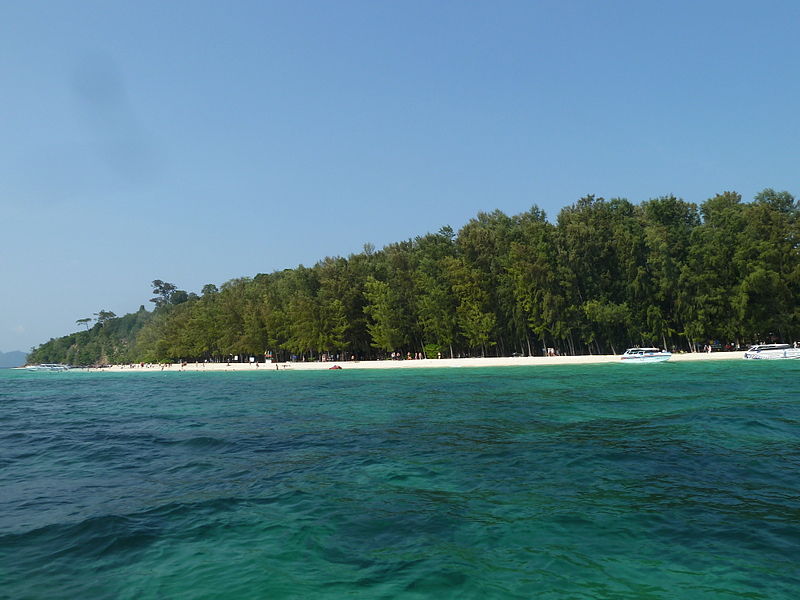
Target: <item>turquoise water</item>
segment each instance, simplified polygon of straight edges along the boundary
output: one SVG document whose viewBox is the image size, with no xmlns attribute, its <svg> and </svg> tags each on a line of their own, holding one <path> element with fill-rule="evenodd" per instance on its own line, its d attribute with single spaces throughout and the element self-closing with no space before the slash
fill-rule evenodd
<svg viewBox="0 0 800 600">
<path fill-rule="evenodd" d="M 771 599 L 800 597 L 800 423 L 799 362 L 728 361 L 720 363 L 369 371 L 109 374 L 0 372 L 0 598 L 270 598 L 724 598 Z"/>
</svg>

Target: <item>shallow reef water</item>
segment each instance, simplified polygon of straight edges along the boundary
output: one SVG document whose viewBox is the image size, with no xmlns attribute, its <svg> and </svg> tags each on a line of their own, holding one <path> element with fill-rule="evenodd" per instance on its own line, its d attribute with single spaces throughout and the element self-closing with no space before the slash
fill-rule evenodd
<svg viewBox="0 0 800 600">
<path fill-rule="evenodd" d="M 800 391 L 800 361 L 717 361 L 673 364 L 238 373 L 34 373 L 0 370 L 0 598 L 232 598 L 598 598 L 786 599 L 800 597 Z"/>
</svg>

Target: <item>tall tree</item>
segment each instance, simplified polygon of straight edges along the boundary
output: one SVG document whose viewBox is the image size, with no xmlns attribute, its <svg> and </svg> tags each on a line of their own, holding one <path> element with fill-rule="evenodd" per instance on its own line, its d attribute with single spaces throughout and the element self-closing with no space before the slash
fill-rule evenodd
<svg viewBox="0 0 800 600">
<path fill-rule="evenodd" d="M 669 346 L 667 340 L 678 334 L 683 334 L 686 327 L 680 309 L 680 275 L 687 262 L 691 241 L 692 231 L 701 223 L 696 205 L 685 202 L 673 196 L 666 196 L 647 201 L 641 205 L 641 218 L 643 223 L 646 251 L 646 268 L 648 273 L 651 292 L 650 297 L 646 300 L 645 329 L 643 337 L 660 340 L 663 346 Z M 672 338 L 672 346 L 678 341 Z"/>
<path fill-rule="evenodd" d="M 548 339 L 555 345 L 554 339 L 563 336 L 565 324 L 559 321 L 564 317 L 565 299 L 564 286 L 559 279 L 558 253 L 555 242 L 553 225 L 547 222 L 545 213 L 534 206 L 530 211 L 520 216 L 518 221 L 519 235 L 517 240 L 510 242 L 507 275 L 510 279 L 517 308 L 525 320 L 529 330 L 538 337 L 542 348 L 548 347 Z M 528 335 L 527 329 L 524 333 L 527 354 L 533 354 Z"/>
<path fill-rule="evenodd" d="M 158 279 L 152 281 L 153 293 L 157 295 L 149 300 L 152 302 L 159 308 L 170 303 L 170 300 L 173 293 L 177 288 L 174 284 L 168 283 Z"/>
<path fill-rule="evenodd" d="M 724 192 L 709 199 L 701 205 L 702 224 L 694 228 L 691 235 L 691 243 L 686 264 L 682 270 L 679 284 L 681 308 L 687 336 L 691 342 L 702 343 L 714 340 L 730 341 L 740 339 L 743 333 L 741 318 L 734 305 L 734 292 L 741 280 L 741 273 L 734 258 L 741 233 L 745 226 L 745 214 L 740 195 L 733 192 Z"/>
<path fill-rule="evenodd" d="M 397 298 L 392 292 L 390 285 L 373 277 L 369 277 L 365 284 L 364 295 L 367 301 L 364 310 L 369 319 L 367 327 L 371 337 L 373 347 L 389 352 L 404 348 L 409 342 L 408 335 L 401 318 L 399 316 Z"/>
<path fill-rule="evenodd" d="M 116 318 L 116 314 L 114 312 L 105 310 L 101 310 L 94 314 L 96 318 L 97 323 L 102 326 L 106 326 L 106 323 L 112 319 Z"/>
<path fill-rule="evenodd" d="M 482 356 L 485 356 L 487 349 L 496 343 L 490 336 L 496 325 L 496 316 L 490 306 L 490 297 L 483 286 L 482 274 L 477 268 L 469 266 L 462 257 L 446 257 L 444 261 L 454 294 L 457 300 L 456 315 L 460 330 L 470 348 L 480 350 Z"/>
<path fill-rule="evenodd" d="M 786 339 L 796 331 L 796 295 L 799 290 L 796 278 L 800 269 L 797 232 L 798 208 L 793 196 L 787 192 L 777 192 L 771 189 L 767 189 L 756 195 L 754 202 L 744 207 L 744 226 L 738 241 L 734 258 L 741 280 L 735 295 L 734 303 L 745 334 L 760 340 L 775 337 Z"/>
</svg>

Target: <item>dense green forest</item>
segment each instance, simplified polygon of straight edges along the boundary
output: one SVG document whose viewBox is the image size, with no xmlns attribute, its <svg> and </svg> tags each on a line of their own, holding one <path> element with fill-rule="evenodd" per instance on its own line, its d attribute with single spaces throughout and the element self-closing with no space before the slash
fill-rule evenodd
<svg viewBox="0 0 800 600">
<path fill-rule="evenodd" d="M 538 355 L 551 346 L 563 354 L 618 353 L 627 346 L 644 344 L 684 350 L 713 341 L 731 344 L 800 338 L 800 312 L 797 301 L 800 290 L 799 207 L 792 194 L 765 189 L 749 203 L 733 192 L 720 193 L 699 206 L 668 195 L 636 205 L 624 199 L 606 200 L 589 196 L 561 210 L 553 224 L 538 207 L 512 217 L 500 211 L 479 214 L 456 233 L 450 227 L 376 250 L 367 244 L 361 254 L 323 259 L 311 268 L 305 266 L 206 286 L 196 295 L 159 280 L 153 281 L 154 308 L 119 317 L 105 310 L 78 321 L 86 330 L 47 342 L 32 351 L 28 362 L 64 362 L 78 365 L 176 360 L 227 360 L 232 356 L 314 359 L 324 353 L 361 359 L 386 357 L 393 351 L 431 356 Z"/>
</svg>

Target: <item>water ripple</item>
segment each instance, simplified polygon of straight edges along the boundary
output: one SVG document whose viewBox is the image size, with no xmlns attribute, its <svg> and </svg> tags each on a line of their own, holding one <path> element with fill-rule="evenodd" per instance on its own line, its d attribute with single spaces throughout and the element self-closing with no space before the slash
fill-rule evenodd
<svg viewBox="0 0 800 600">
<path fill-rule="evenodd" d="M 524 368 L 393 372 L 287 373 L 278 378 L 255 374 L 67 374 L 56 379 L 15 372 L 0 374 L 0 570 L 3 598 L 558 598 L 794 598 L 800 594 L 794 559 L 800 547 L 800 399 L 794 388 L 796 365 L 690 364 L 634 371 L 615 365 L 537 369 Z"/>
</svg>

